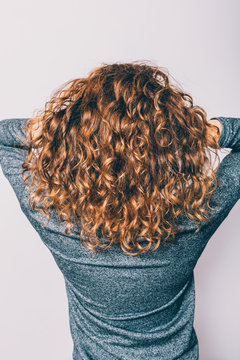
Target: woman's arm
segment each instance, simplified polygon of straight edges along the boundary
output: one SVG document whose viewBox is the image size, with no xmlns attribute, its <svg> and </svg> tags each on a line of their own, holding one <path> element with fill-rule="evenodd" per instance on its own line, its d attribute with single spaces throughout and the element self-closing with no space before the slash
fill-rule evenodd
<svg viewBox="0 0 240 360">
<path fill-rule="evenodd" d="M 221 124 L 222 126 L 221 135 L 219 139 L 219 144 L 221 148 L 229 148 L 233 150 L 233 152 L 239 152 L 240 150 L 240 118 L 226 117 L 218 117 L 210 119 L 209 123 L 214 120 L 218 120 Z"/>
<path fill-rule="evenodd" d="M 24 129 L 23 129 L 29 119 L 27 118 L 12 118 L 10 119 L 5 119 L 0 121 L 0 147 L 5 148 L 3 147 L 12 148 L 19 147 L 20 149 L 22 143 L 25 138 L 26 133 L 25 133 Z"/>
<path fill-rule="evenodd" d="M 27 146 L 23 144 L 26 134 L 24 128 L 27 123 L 28 118 L 15 118 L 13 119 L 5 119 L 0 121 L 0 164 L 3 173 L 10 183 L 15 192 L 16 195 L 20 202 L 20 200 L 25 190 L 25 188 L 21 174 L 22 174 L 22 164 L 25 159 L 27 152 Z"/>
</svg>

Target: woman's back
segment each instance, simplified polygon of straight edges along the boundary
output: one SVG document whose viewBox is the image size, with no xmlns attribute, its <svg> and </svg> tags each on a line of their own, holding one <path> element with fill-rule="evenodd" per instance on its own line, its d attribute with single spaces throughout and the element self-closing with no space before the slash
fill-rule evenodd
<svg viewBox="0 0 240 360">
<path fill-rule="evenodd" d="M 212 208 L 209 222 L 204 223 L 197 233 L 197 223 L 183 213 L 177 218 L 179 227 L 173 242 L 166 242 L 150 253 L 145 252 L 139 256 L 130 256 L 122 250 L 118 243 L 114 243 L 107 249 L 94 256 L 93 251 L 83 246 L 79 240 L 81 227 L 77 222 L 73 234 L 67 234 L 56 210 L 52 207 L 50 222 L 43 228 L 45 218 L 29 206 L 27 189 L 22 178 L 22 164 L 26 156 L 26 147 L 20 145 L 19 139 L 26 136 L 22 128 L 30 119 L 9 119 L 0 121 L 0 146 L 1 164 L 3 172 L 13 188 L 23 211 L 44 242 L 51 252 L 64 277 L 69 304 L 70 327 L 74 343 L 73 360 L 86 359 L 124 359 L 128 360 L 145 359 L 190 359 L 199 359 L 198 341 L 193 327 L 195 298 L 194 278 L 193 270 L 208 241 L 236 203 L 240 197 L 240 118 L 217 117 L 223 127 L 219 144 L 223 148 L 231 148 L 235 150 L 223 159 L 217 171 L 218 186 L 210 202 Z M 139 242 L 140 246 L 148 243 L 143 237 Z M 13 146 L 19 143 L 18 150 Z"/>
<path fill-rule="evenodd" d="M 235 150 L 223 159 L 218 170 L 218 178 L 224 186 L 218 188 L 212 201 L 213 206 L 219 206 L 219 210 L 212 213 L 211 223 L 206 223 L 199 232 L 194 235 L 197 225 L 183 215 L 179 222 L 182 232 L 176 235 L 175 243 L 168 243 L 151 254 L 144 254 L 139 257 L 132 257 L 126 254 L 116 245 L 94 257 L 91 251 L 80 246 L 78 229 L 70 236 L 66 235 L 55 211 L 47 227 L 42 229 L 43 216 L 31 210 L 28 204 L 27 192 L 21 177 L 21 165 L 26 152 L 19 153 L 12 146 L 22 134 L 21 128 L 28 119 L 9 119 L 0 122 L 1 146 L 1 163 L 4 174 L 12 185 L 25 214 L 51 252 L 64 276 L 69 303 L 70 324 L 74 343 L 73 359 L 198 359 L 198 344 L 193 326 L 194 312 L 194 283 L 193 270 L 208 241 L 240 197 L 239 175 L 240 171 L 240 118 L 218 118 L 224 126 L 220 141 L 221 147 L 231 148 Z"/>
</svg>

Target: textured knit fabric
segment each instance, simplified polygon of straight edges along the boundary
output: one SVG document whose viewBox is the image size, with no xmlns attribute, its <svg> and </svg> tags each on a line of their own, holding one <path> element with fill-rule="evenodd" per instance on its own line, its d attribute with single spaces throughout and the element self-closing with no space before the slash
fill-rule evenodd
<svg viewBox="0 0 240 360">
<path fill-rule="evenodd" d="M 217 175 L 219 184 L 210 206 L 219 207 L 217 211 L 211 211 L 210 222 L 204 223 L 200 231 L 194 235 L 197 224 L 186 216 L 180 215 L 180 231 L 176 236 L 175 242 L 161 246 L 153 253 L 132 257 L 122 252 L 120 246 L 116 245 L 94 257 L 91 250 L 84 249 L 79 240 L 79 225 L 71 236 L 64 233 L 66 225 L 61 223 L 57 212 L 53 208 L 50 222 L 44 229 L 40 224 L 46 224 L 46 217 L 32 210 L 28 203 L 27 191 L 22 178 L 22 165 L 26 155 L 26 149 L 21 145 L 25 135 L 22 127 L 29 119 L 7 119 L 0 121 L 0 160 L 3 173 L 11 185 L 17 197 L 20 207 L 51 253 L 64 277 L 68 302 L 70 327 L 74 345 L 72 356 L 74 360 L 114 360 L 118 359 L 131 360 L 171 360 L 175 359 L 188 360 L 199 359 L 199 349 L 197 337 L 193 326 L 195 303 L 194 268 L 209 240 L 240 198 L 240 118 L 217 117 L 223 126 L 220 142 L 220 147 L 233 149 L 221 162 Z"/>
</svg>

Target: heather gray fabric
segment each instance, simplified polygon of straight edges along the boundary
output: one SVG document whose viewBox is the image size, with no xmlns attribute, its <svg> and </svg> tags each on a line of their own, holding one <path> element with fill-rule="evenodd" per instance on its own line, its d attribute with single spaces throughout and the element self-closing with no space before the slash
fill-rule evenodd
<svg viewBox="0 0 240 360">
<path fill-rule="evenodd" d="M 211 222 L 204 223 L 200 231 L 194 235 L 197 225 L 185 216 L 180 217 L 181 232 L 177 234 L 175 243 L 168 243 L 153 253 L 132 257 L 122 252 L 119 246 L 115 245 L 95 257 L 91 256 L 92 252 L 81 245 L 79 239 L 79 228 L 76 228 L 73 234 L 68 236 L 64 233 L 65 224 L 61 224 L 57 213 L 53 208 L 51 221 L 44 230 L 40 225 L 46 223 L 46 218 L 31 209 L 28 203 L 27 192 L 21 176 L 23 162 L 27 151 L 20 145 L 25 135 L 22 127 L 29 119 L 8 119 L 0 121 L 0 155 L 2 170 L 14 190 L 22 210 L 45 244 L 49 249 L 64 277 L 69 305 L 69 318 L 74 347 L 72 356 L 74 360 L 114 360 L 118 359 L 133 360 L 186 359 L 193 360 L 199 358 L 198 340 L 193 326 L 195 299 L 195 294 L 193 270 L 208 241 L 227 216 L 240 197 L 240 118 L 217 117 L 223 125 L 220 147 L 234 149 L 222 161 L 218 172 L 219 186 L 211 203 L 212 207 L 219 206 L 219 210 L 211 212 Z M 13 147 L 18 143 L 18 149 Z"/>
</svg>

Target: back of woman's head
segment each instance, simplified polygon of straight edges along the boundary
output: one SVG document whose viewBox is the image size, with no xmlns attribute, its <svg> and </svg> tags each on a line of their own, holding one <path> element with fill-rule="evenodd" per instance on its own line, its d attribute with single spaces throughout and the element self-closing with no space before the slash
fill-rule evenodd
<svg viewBox="0 0 240 360">
<path fill-rule="evenodd" d="M 29 145 L 27 157 L 23 165 L 23 175 L 29 169 L 31 180 L 32 178 L 31 196 L 34 200 L 30 207 L 49 216 L 52 205 L 58 211 L 61 221 L 67 221 L 67 226 L 65 232 L 69 234 L 70 226 L 74 230 L 76 224 L 81 227 L 80 238 L 83 245 L 95 251 L 105 250 L 112 244 L 119 244 L 124 252 L 130 255 L 139 255 L 147 251 L 154 251 L 169 238 L 173 240 L 178 230 L 176 220 L 180 214 L 184 213 L 200 225 L 202 221 L 208 221 L 209 214 L 206 205 L 210 208 L 209 202 L 217 185 L 215 172 L 212 167 L 209 146 L 206 135 L 207 125 L 206 113 L 201 107 L 193 105 L 192 97 L 170 82 L 167 72 L 157 66 L 134 62 L 104 65 L 91 72 L 88 77 L 72 80 L 59 89 L 46 104 L 44 110 L 28 121 L 26 141 Z M 41 131 L 36 134 L 33 130 L 38 123 Z M 38 209 L 35 204 L 42 199 L 42 204 Z M 139 241 L 141 237 L 146 240 L 145 245 Z M 219 148 L 216 142 L 213 148 Z"/>
</svg>

